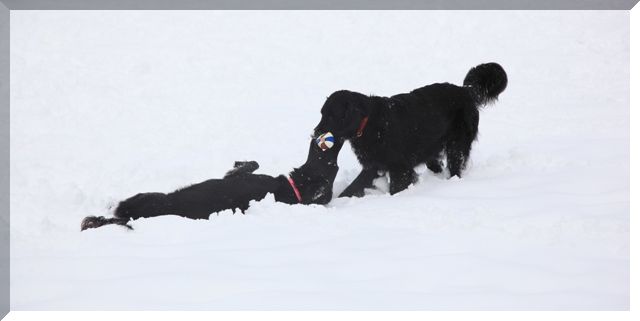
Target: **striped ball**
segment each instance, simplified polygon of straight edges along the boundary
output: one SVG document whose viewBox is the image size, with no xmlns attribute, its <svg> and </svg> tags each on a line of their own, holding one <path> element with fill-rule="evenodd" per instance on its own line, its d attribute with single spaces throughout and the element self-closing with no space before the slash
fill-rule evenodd
<svg viewBox="0 0 640 321">
<path fill-rule="evenodd" d="M 334 137 L 332 133 L 330 131 L 319 136 L 316 140 L 317 145 L 324 151 L 325 151 L 331 148 L 334 144 Z"/>
</svg>

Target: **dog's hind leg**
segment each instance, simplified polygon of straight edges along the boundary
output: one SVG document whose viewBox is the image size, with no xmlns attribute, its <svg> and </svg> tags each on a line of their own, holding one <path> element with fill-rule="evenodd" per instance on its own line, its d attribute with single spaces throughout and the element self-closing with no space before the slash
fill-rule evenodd
<svg viewBox="0 0 640 321">
<path fill-rule="evenodd" d="M 472 145 L 477 136 L 479 116 L 477 111 L 475 108 L 470 111 L 461 113 L 450 133 L 446 145 L 447 165 L 451 177 L 456 176 L 461 177 L 461 172 L 465 169 Z"/>
<path fill-rule="evenodd" d="M 461 171 L 465 168 L 467 156 L 459 146 L 452 142 L 452 143 L 448 144 L 447 149 L 447 167 L 449 170 L 450 176 L 452 177 L 456 176 L 461 177 Z"/>
<path fill-rule="evenodd" d="M 417 173 L 411 168 L 406 169 L 395 169 L 389 171 L 390 183 L 389 191 L 391 195 L 395 194 L 406 189 L 410 185 L 417 181 Z"/>
<path fill-rule="evenodd" d="M 379 177 L 378 170 L 377 168 L 371 168 L 367 169 L 363 169 L 358 176 L 338 197 L 360 197 L 364 196 L 364 189 L 373 187 L 373 180 Z"/>
</svg>

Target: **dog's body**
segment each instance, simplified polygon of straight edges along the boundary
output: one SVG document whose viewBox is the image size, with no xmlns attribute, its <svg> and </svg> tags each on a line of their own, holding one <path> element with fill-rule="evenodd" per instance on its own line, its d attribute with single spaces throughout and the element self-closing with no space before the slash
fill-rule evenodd
<svg viewBox="0 0 640 321">
<path fill-rule="evenodd" d="M 327 204 L 332 198 L 332 186 L 338 171 L 337 156 L 343 144 L 343 141 L 337 141 L 332 148 L 322 151 L 312 139 L 307 160 L 302 166 L 293 170 L 288 177 L 283 175 L 273 176 L 252 173 L 258 168 L 258 162 L 236 162 L 235 167 L 221 179 L 212 179 L 180 189 L 170 193 L 141 193 L 120 202 L 114 212 L 114 218 L 90 216 L 82 221 L 81 230 L 112 224 L 124 225 L 128 227 L 127 222 L 143 217 L 153 217 L 165 215 L 176 215 L 193 219 L 208 219 L 210 214 L 228 209 L 244 211 L 249 208 L 250 201 L 263 199 L 268 193 L 273 193 L 276 201 L 291 204 Z"/>
<path fill-rule="evenodd" d="M 468 160 L 472 143 L 477 137 L 479 114 L 478 109 L 489 102 L 494 101 L 507 86 L 507 76 L 501 66 L 495 63 L 480 65 L 470 70 L 465 79 L 463 87 L 446 83 L 432 84 L 407 93 L 388 97 L 369 96 L 345 90 L 336 92 L 329 96 L 322 108 L 322 119 L 316 127 L 316 132 L 331 131 L 336 138 L 349 140 L 354 151 L 363 168 L 360 174 L 339 196 L 363 196 L 365 188 L 371 187 L 374 179 L 382 172 L 388 172 L 390 177 L 390 193 L 394 194 L 405 189 L 416 180 L 415 166 L 424 163 L 434 172 L 442 171 L 442 160 L 446 156 L 448 168 L 451 176 L 460 176 Z"/>
</svg>

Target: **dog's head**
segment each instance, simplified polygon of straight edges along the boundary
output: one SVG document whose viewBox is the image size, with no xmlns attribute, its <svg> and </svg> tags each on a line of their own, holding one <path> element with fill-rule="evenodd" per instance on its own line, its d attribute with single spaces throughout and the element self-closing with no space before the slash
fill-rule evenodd
<svg viewBox="0 0 640 321">
<path fill-rule="evenodd" d="M 330 180 L 332 185 L 338 168 L 337 162 L 339 153 L 344 143 L 343 140 L 337 140 L 331 148 L 324 150 L 319 147 L 316 139 L 312 139 L 310 143 L 307 160 L 300 168 L 304 170 L 308 179 L 313 180 L 319 180 L 320 177 L 324 180 Z"/>
<path fill-rule="evenodd" d="M 344 141 L 336 141 L 331 148 L 324 150 L 319 147 L 315 139 L 311 139 L 307 161 L 301 166 L 293 170 L 290 174 L 300 191 L 302 199 L 300 203 L 307 204 L 326 204 L 332 199 L 332 189 L 338 170 L 337 158 Z"/>
<path fill-rule="evenodd" d="M 344 90 L 335 92 L 328 97 L 321 110 L 322 117 L 319 123 L 314 130 L 314 137 L 323 133 L 330 132 L 334 135 L 337 140 L 351 139 L 356 136 L 363 120 L 368 117 L 369 113 L 367 101 L 368 97 L 359 93 Z"/>
</svg>

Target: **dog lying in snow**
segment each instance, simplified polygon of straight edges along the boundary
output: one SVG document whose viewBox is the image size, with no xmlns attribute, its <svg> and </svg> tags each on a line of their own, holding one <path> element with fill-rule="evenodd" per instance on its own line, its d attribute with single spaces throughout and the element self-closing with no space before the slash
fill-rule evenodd
<svg viewBox="0 0 640 321">
<path fill-rule="evenodd" d="M 327 204 L 332 198 L 332 186 L 338 171 L 337 158 L 344 141 L 326 142 L 312 139 L 306 163 L 295 169 L 287 175 L 272 176 L 252 173 L 260 167 L 256 161 L 236 162 L 233 168 L 221 179 L 212 179 L 180 189 L 170 193 L 141 193 L 120 202 L 114 212 L 114 217 L 108 218 L 101 216 L 88 216 L 81 222 L 81 230 L 89 229 L 111 224 L 121 225 L 133 229 L 127 222 L 143 217 L 147 218 L 165 215 L 176 215 L 192 219 L 208 219 L 210 214 L 228 209 L 245 211 L 249 206 L 249 201 L 262 199 L 269 193 L 273 193 L 276 201 L 291 204 Z"/>
</svg>

